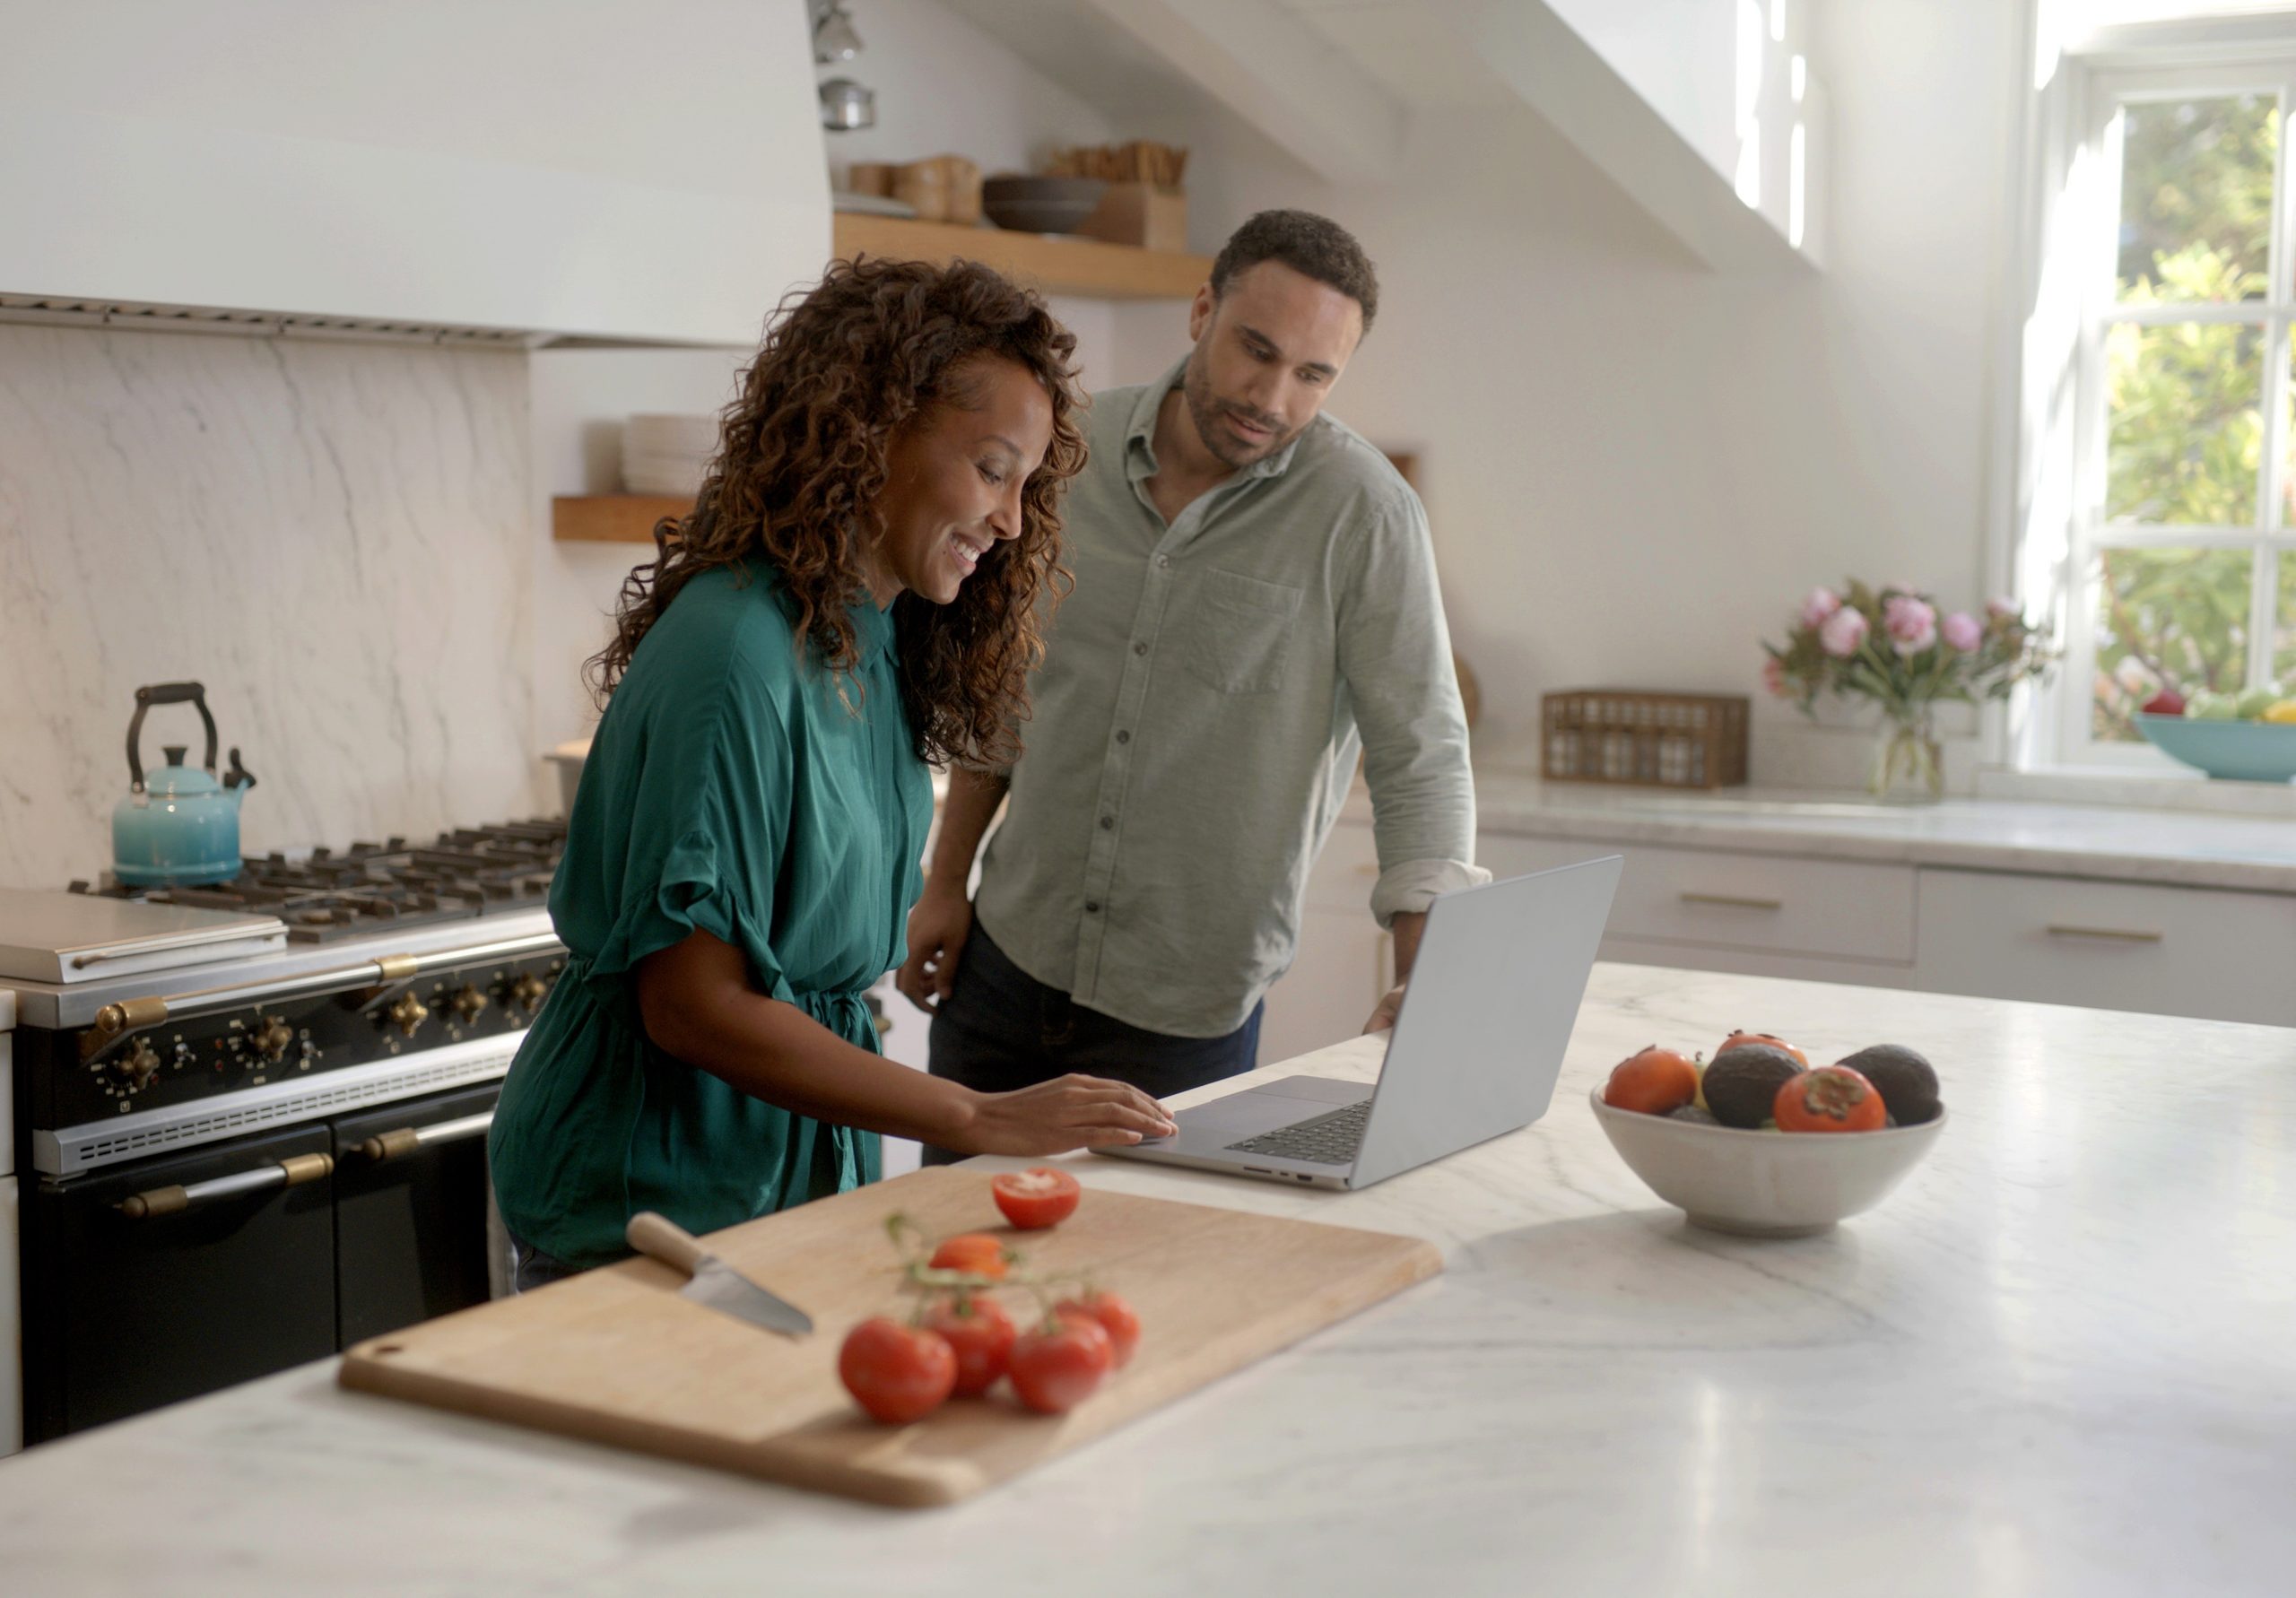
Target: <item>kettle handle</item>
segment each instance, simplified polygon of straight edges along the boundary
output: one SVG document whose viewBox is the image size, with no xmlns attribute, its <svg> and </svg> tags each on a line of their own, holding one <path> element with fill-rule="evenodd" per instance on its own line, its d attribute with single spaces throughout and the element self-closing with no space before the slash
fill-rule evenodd
<svg viewBox="0 0 2296 1598">
<path fill-rule="evenodd" d="M 145 789 L 144 778 L 139 749 L 140 730 L 146 712 L 152 705 L 190 702 L 197 708 L 205 730 L 204 769 L 213 774 L 216 768 L 218 737 L 215 724 L 204 700 L 204 684 L 195 682 L 142 686 L 135 690 L 136 707 L 126 734 L 126 750 L 132 781 L 131 792 L 141 794 Z"/>
</svg>

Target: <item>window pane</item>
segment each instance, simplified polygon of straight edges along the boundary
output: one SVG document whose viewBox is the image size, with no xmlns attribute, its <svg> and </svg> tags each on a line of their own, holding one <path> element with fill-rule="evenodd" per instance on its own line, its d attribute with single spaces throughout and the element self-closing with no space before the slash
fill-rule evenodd
<svg viewBox="0 0 2296 1598">
<path fill-rule="evenodd" d="M 2277 585 L 2277 621 L 2272 670 L 2274 679 L 2296 694 L 2296 551 L 2284 548 L 2279 552 Z"/>
<path fill-rule="evenodd" d="M 2219 525 L 2252 525 L 2263 429 L 2259 399 L 2264 333 L 2255 326 L 2224 324 L 2150 326 L 2119 324 L 2107 332 L 2109 428 L 2107 513 L 2109 517 L 2146 523 Z"/>
<path fill-rule="evenodd" d="M 2164 685 L 2187 695 L 2202 689 L 2237 692 L 2244 684 L 2253 557 L 2246 550 L 2108 549 L 2100 553 L 2102 578 L 2095 625 L 2096 672 L 2092 693 L 2092 732 L 2099 739 L 2134 741 L 2139 737 L 2129 716 Z"/>
<path fill-rule="evenodd" d="M 2243 95 L 2128 104 L 2123 108 L 2123 168 L 2118 242 L 2118 295 L 2125 302 L 2233 300 L 2265 297 L 2279 116 L 2275 96 Z"/>
</svg>

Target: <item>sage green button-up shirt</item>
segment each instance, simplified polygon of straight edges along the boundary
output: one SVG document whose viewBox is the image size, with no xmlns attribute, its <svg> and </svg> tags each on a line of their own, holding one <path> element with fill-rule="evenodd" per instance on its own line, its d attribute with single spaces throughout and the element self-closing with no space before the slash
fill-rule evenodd
<svg viewBox="0 0 2296 1598">
<path fill-rule="evenodd" d="M 1467 737 L 1422 506 L 1380 452 L 1335 419 L 1321 416 L 1296 441 L 1201 496 L 1168 525 L 1149 498 L 1156 413 L 1185 363 L 1154 384 L 1099 395 L 1091 411 L 1090 465 L 1070 487 L 1064 513 L 1074 587 L 1054 620 L 1003 822 L 989 839 L 976 901 L 978 922 L 1023 970 L 1086 1007 L 1164 1034 L 1204 1038 L 1233 1032 L 1294 958 L 1306 879 L 1363 756 L 1381 870 L 1368 907 L 1384 926 L 1395 912 L 1423 910 L 1439 893 L 1490 879 L 1472 864 L 1475 821 Z"/>
</svg>

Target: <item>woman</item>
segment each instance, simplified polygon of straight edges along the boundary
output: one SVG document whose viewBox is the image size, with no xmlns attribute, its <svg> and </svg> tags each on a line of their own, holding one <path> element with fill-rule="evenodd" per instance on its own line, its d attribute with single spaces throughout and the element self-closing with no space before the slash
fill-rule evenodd
<svg viewBox="0 0 2296 1598">
<path fill-rule="evenodd" d="M 973 1152 L 1031 1155 L 1168 1133 L 1171 1125 L 1152 1098 L 1118 1083 L 1075 1075 L 1018 1093 L 980 1094 L 883 1059 L 862 993 L 900 960 L 931 808 L 926 761 L 1009 760 L 1029 670 L 1041 653 L 1037 604 L 1058 571 L 1058 495 L 1084 459 L 1069 335 L 1038 301 L 983 266 L 842 262 L 776 323 L 723 421 L 720 447 L 690 517 L 657 530 L 657 558 L 624 583 L 613 641 L 590 664 L 605 710 L 586 764 L 550 906 L 570 960 L 509 1073 L 489 1142 L 498 1202 L 516 1246 L 520 1289 L 623 1256 L 629 1215 L 656 1209 L 700 1234 L 876 1179 L 883 1133 Z"/>
</svg>

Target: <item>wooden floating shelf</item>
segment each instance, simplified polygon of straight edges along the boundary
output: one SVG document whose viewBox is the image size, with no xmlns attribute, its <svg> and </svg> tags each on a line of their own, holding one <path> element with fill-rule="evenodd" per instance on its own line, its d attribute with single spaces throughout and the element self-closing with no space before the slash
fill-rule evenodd
<svg viewBox="0 0 2296 1598">
<path fill-rule="evenodd" d="M 1051 294 L 1122 300 L 1189 299 L 1209 278 L 1212 258 L 1178 252 L 1152 250 L 1065 235 L 1038 234 L 841 212 L 834 216 L 834 248 L 839 259 L 864 253 L 883 257 L 944 262 L 959 257 L 978 261 Z"/>
<path fill-rule="evenodd" d="M 683 517 L 693 509 L 693 500 L 685 497 L 631 494 L 557 496 L 552 500 L 552 537 L 558 541 L 652 543 L 654 525 L 664 517 Z"/>
</svg>

